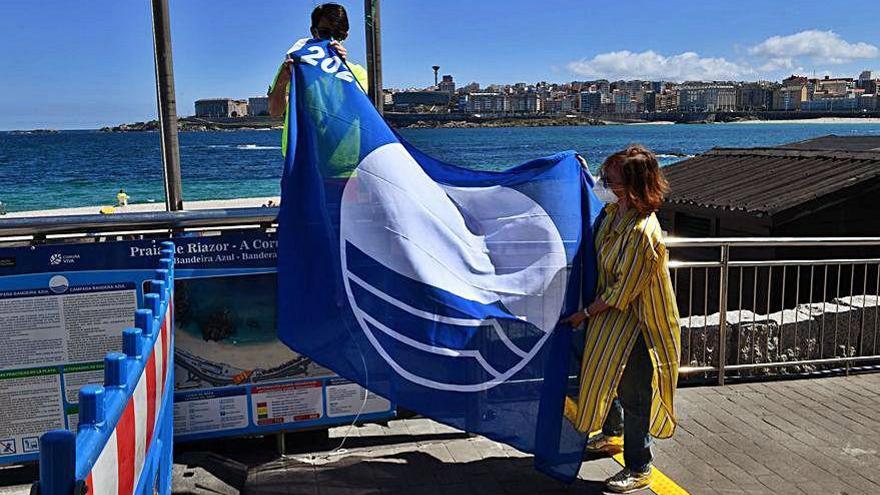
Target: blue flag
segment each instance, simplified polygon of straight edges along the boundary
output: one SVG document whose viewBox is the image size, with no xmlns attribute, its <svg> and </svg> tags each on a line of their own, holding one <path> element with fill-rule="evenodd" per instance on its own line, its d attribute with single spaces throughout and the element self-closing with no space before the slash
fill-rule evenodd
<svg viewBox="0 0 880 495">
<path fill-rule="evenodd" d="M 557 320 L 580 307 L 580 300 L 592 301 L 595 278 L 592 227 L 601 206 L 590 191 L 592 180 L 571 152 L 564 152 L 498 172 L 469 170 L 441 162 L 418 151 L 387 125 L 327 42 L 313 41 L 293 54 L 288 136 L 279 219 L 279 338 L 294 350 L 399 405 L 459 429 L 477 433 L 535 455 L 536 468 L 559 479 L 572 482 L 581 462 L 584 437 L 563 416 L 564 398 L 580 365 L 573 330 Z"/>
</svg>

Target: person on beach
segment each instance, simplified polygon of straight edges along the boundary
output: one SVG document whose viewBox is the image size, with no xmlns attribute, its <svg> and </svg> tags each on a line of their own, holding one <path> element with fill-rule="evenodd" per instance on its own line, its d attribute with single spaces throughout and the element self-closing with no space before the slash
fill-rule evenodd
<svg viewBox="0 0 880 495">
<path fill-rule="evenodd" d="M 347 60 L 347 52 L 342 43 L 348 37 L 349 23 L 346 11 L 344 7 L 335 3 L 326 3 L 316 7 L 311 14 L 311 39 L 307 38 L 300 39 L 287 51 L 286 56 L 268 90 L 270 115 L 275 118 L 284 117 L 284 130 L 282 134 L 282 154 L 286 154 L 287 144 L 287 132 L 289 120 L 287 113 L 291 73 L 290 66 L 292 62 L 291 55 L 302 48 L 306 43 L 312 40 L 332 40 L 330 45 L 347 65 L 362 89 L 366 91 L 368 78 L 366 69 L 362 66 L 351 62 Z"/>
<path fill-rule="evenodd" d="M 652 449 L 653 437 L 667 438 L 672 435 L 676 424 L 673 401 L 677 381 L 680 352 L 679 316 L 668 267 L 668 256 L 660 225 L 655 214 L 663 201 L 667 186 L 654 153 L 641 146 L 633 145 L 608 157 L 601 167 L 600 176 L 603 184 L 617 199 L 606 204 L 596 230 L 595 242 L 599 275 L 595 300 L 582 310 L 562 320 L 577 328 L 586 322 L 585 350 L 580 373 L 580 387 L 577 402 L 567 399 L 565 413 L 579 431 L 591 433 L 602 430 L 587 441 L 586 451 L 592 455 L 609 456 L 623 451 L 625 468 L 605 481 L 608 490 L 618 493 L 626 493 L 647 487 L 651 484 L 653 455 Z"/>
<path fill-rule="evenodd" d="M 128 201 L 130 198 L 130 196 L 126 194 L 125 190 L 124 189 L 120 189 L 117 195 L 117 206 L 126 206 L 128 205 Z"/>
</svg>

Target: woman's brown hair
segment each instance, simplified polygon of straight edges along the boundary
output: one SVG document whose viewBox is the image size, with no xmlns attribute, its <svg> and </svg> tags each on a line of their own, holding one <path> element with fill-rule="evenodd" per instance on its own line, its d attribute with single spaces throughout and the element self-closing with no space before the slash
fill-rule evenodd
<svg viewBox="0 0 880 495">
<path fill-rule="evenodd" d="M 641 145 L 630 145 L 625 149 L 608 156 L 601 167 L 603 171 L 612 166 L 620 166 L 619 170 L 622 177 L 622 186 L 625 191 L 629 204 L 641 214 L 646 215 L 657 211 L 663 203 L 665 195 L 668 190 L 668 183 L 664 177 L 654 153 Z"/>
</svg>

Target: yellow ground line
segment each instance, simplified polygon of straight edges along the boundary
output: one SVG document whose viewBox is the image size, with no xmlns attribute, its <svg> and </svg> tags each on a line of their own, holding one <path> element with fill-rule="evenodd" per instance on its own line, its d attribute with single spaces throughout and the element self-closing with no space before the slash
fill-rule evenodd
<svg viewBox="0 0 880 495">
<path fill-rule="evenodd" d="M 690 495 L 687 491 L 678 485 L 671 479 L 654 466 L 650 489 L 658 495 Z M 623 454 L 617 454 L 613 456 L 614 460 L 622 466 L 624 466 Z"/>
</svg>

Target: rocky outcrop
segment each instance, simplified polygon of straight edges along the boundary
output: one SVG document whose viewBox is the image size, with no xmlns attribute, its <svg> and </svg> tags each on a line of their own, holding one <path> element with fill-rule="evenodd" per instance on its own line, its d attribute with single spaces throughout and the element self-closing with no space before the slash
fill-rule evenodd
<svg viewBox="0 0 880 495">
<path fill-rule="evenodd" d="M 225 119 L 216 121 L 192 117 L 178 118 L 178 131 L 183 132 L 229 131 L 242 130 L 256 130 L 281 128 L 283 124 L 280 120 L 274 120 L 266 118 L 257 118 Z M 153 132 L 161 130 L 157 119 L 145 122 L 140 122 L 100 128 L 100 132 Z"/>
</svg>

